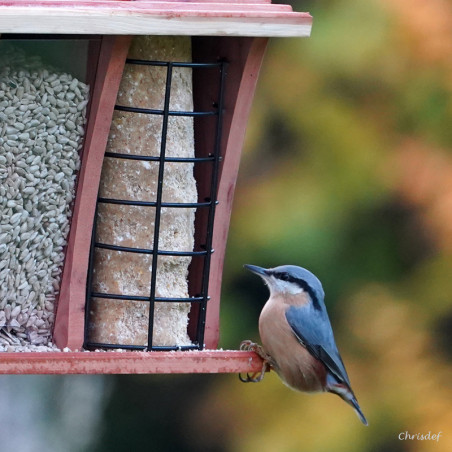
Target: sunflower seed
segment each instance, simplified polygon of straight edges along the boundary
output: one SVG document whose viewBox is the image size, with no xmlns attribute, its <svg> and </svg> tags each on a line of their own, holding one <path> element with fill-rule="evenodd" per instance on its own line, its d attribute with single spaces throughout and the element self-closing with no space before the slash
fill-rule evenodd
<svg viewBox="0 0 452 452">
<path fill-rule="evenodd" d="M 53 325 L 55 301 L 58 293 L 64 256 L 63 251 L 69 230 L 70 204 L 74 196 L 75 174 L 80 166 L 79 150 L 84 132 L 85 116 L 89 87 L 70 75 L 45 69 L 39 59 L 25 55 L 17 48 L 3 49 L 0 55 L 0 80 L 9 80 L 0 84 L 0 180 L 0 344 L 15 346 L 19 344 L 52 345 L 50 333 Z"/>
<path fill-rule="evenodd" d="M 20 313 L 21 309 L 21 306 L 16 306 L 11 312 L 11 317 L 13 318 L 18 317 L 16 316 Z"/>
</svg>

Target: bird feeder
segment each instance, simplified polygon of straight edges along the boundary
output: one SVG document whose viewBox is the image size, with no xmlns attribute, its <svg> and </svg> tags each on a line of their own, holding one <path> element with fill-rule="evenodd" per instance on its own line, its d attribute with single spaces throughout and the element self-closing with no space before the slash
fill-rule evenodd
<svg viewBox="0 0 452 452">
<path fill-rule="evenodd" d="M 262 360 L 252 352 L 218 350 L 220 293 L 224 256 L 235 185 L 248 115 L 268 37 L 310 36 L 311 15 L 294 12 L 291 7 L 264 0 L 130 1 L 114 0 L 17 0 L 0 2 L 0 216 L 0 373 L 132 373 L 251 372 L 261 370 Z"/>
</svg>

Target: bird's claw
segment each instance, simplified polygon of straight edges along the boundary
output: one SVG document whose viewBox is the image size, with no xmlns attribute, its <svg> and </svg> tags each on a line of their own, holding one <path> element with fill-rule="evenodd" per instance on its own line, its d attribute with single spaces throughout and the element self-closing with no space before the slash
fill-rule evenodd
<svg viewBox="0 0 452 452">
<path fill-rule="evenodd" d="M 243 351 L 249 351 L 254 352 L 260 356 L 264 360 L 268 358 L 268 356 L 265 352 L 262 346 L 249 340 L 245 340 L 241 342 L 240 346 L 240 350 Z"/>
<path fill-rule="evenodd" d="M 269 368 L 269 364 L 268 362 L 264 360 L 262 368 L 259 372 L 255 372 L 251 374 L 247 373 L 246 372 L 246 377 L 243 377 L 239 372 L 239 378 L 241 382 L 247 383 L 251 382 L 256 383 L 262 381 L 264 377 L 266 372 Z"/>
<path fill-rule="evenodd" d="M 251 382 L 256 383 L 262 381 L 264 377 L 266 372 L 270 367 L 270 358 L 268 354 L 264 350 L 262 346 L 249 340 L 243 340 L 240 345 L 240 351 L 248 351 L 255 352 L 263 361 L 262 369 L 258 372 L 251 373 L 247 373 L 245 378 L 241 375 L 243 374 L 239 374 L 239 378 L 241 382 L 247 383 Z"/>
</svg>

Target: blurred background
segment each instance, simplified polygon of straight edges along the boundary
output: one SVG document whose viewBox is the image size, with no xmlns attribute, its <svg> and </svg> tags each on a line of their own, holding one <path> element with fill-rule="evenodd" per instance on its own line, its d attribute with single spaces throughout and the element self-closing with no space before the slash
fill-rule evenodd
<svg viewBox="0 0 452 452">
<path fill-rule="evenodd" d="M 233 211 L 223 285 L 220 347 L 236 349 L 243 339 L 258 340 L 257 319 L 268 292 L 260 280 L 243 269 L 244 263 L 268 266 L 295 264 L 309 268 L 322 280 L 336 338 L 360 404 L 371 425 L 363 427 L 349 406 L 333 395 L 305 395 L 288 390 L 272 372 L 259 384 L 243 385 L 235 375 L 0 377 L 0 436 L 3 450 L 36 451 L 112 452 L 125 450 L 249 452 L 344 451 L 348 452 L 452 451 L 452 33 L 452 2 L 416 0 L 325 0 L 321 1 L 290 1 L 297 11 L 310 11 L 315 18 L 311 39 L 272 39 L 266 55 L 250 120 Z M 443 433 L 439 441 L 399 440 L 399 433 Z"/>
</svg>

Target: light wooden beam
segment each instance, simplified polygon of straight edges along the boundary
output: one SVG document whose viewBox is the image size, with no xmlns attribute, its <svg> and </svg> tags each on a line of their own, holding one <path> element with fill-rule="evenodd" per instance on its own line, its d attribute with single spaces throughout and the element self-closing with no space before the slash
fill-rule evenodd
<svg viewBox="0 0 452 452">
<path fill-rule="evenodd" d="M 311 34 L 312 17 L 307 13 L 294 12 L 289 5 L 272 4 L 266 1 L 252 0 L 242 0 L 227 2 L 223 0 L 209 1 L 145 1 L 91 0 L 79 1 L 57 0 L 10 0 L 0 2 L 0 33 L 78 34 L 157 35 L 226 36 L 305 37 Z"/>
</svg>

